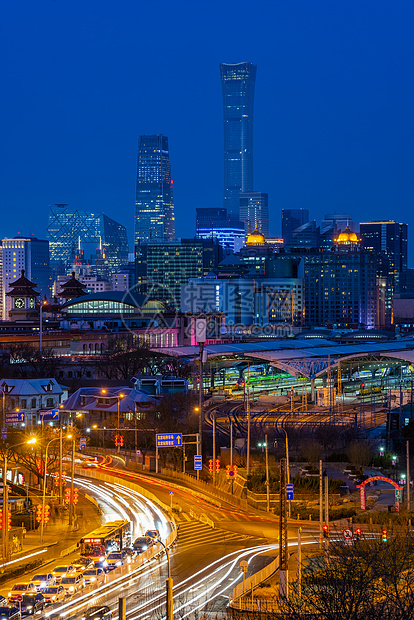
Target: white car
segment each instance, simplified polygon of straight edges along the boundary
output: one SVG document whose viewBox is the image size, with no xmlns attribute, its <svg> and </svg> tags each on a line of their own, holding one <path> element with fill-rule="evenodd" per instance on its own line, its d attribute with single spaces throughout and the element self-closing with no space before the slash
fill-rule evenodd
<svg viewBox="0 0 414 620">
<path fill-rule="evenodd" d="M 54 585 L 56 586 L 52 586 L 45 588 L 42 592 L 46 605 L 52 604 L 64 600 L 66 596 L 66 592 L 63 586 L 59 585 Z"/>
<path fill-rule="evenodd" d="M 67 596 L 71 596 L 81 590 L 85 585 L 85 581 L 83 573 L 74 573 L 61 579 L 61 584 L 65 590 Z"/>
<path fill-rule="evenodd" d="M 44 573 L 35 575 L 31 580 L 31 584 L 32 582 L 35 586 L 37 591 L 40 591 L 49 586 L 55 585 L 56 579 L 52 573 L 42 574 Z"/>
<path fill-rule="evenodd" d="M 85 580 L 85 585 L 93 584 L 98 585 L 103 583 L 105 579 L 105 571 L 101 568 L 97 568 L 89 569 L 83 572 Z"/>
</svg>

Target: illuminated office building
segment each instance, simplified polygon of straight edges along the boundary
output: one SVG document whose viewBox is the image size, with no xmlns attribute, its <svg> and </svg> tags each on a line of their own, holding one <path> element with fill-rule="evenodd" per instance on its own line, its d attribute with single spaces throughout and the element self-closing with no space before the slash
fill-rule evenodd
<svg viewBox="0 0 414 620">
<path fill-rule="evenodd" d="M 81 210 L 68 209 L 64 204 L 50 206 L 47 234 L 49 241 L 51 266 L 57 274 L 63 275 L 70 271 L 80 255 L 100 272 L 105 272 L 106 276 L 119 270 L 128 260 L 128 241 L 125 227 L 102 213 L 92 213 Z"/>
<path fill-rule="evenodd" d="M 13 238 L 4 238 L 1 243 L 2 269 L 1 285 L 2 297 L 2 320 L 9 320 L 9 312 L 12 308 L 12 299 L 8 294 L 10 291 L 10 283 L 17 281 L 23 269 L 27 279 L 34 282 L 37 290 L 41 297 L 50 296 L 51 282 L 51 276 L 49 258 L 49 244 L 47 240 L 40 240 L 34 237 L 25 238 L 20 236 Z"/>
<path fill-rule="evenodd" d="M 139 137 L 139 143 L 137 169 L 135 218 L 135 245 L 160 240 L 173 240 L 175 236 L 174 205 L 173 198 L 173 183 L 171 179 L 171 171 L 169 158 L 168 137 L 161 135 L 145 135 Z"/>
<path fill-rule="evenodd" d="M 224 138 L 224 206 L 227 210 L 229 215 L 239 217 L 240 200 L 239 196 L 241 192 L 248 192 L 253 190 L 253 121 L 254 91 L 257 66 L 249 62 L 233 64 L 220 64 L 223 100 Z"/>
<path fill-rule="evenodd" d="M 227 216 L 227 210 L 223 208 L 196 208 L 196 237 L 200 239 L 215 239 L 224 248 L 232 251 L 236 251 L 244 244 L 245 238 L 245 233 L 244 228 L 237 218 Z"/>
<path fill-rule="evenodd" d="M 245 192 L 240 194 L 240 220 L 244 225 L 246 237 L 248 235 L 257 229 L 267 238 L 269 235 L 269 220 L 268 197 L 268 193 L 258 192 Z"/>
<path fill-rule="evenodd" d="M 309 209 L 282 209 L 282 237 L 285 244 L 289 244 L 292 239 L 294 231 L 300 227 L 301 227 L 309 222 Z"/>
</svg>

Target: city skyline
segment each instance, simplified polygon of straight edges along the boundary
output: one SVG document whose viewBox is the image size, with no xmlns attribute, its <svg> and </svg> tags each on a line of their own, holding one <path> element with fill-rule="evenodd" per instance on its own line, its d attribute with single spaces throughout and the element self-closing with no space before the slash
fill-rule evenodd
<svg viewBox="0 0 414 620">
<path fill-rule="evenodd" d="M 145 54 L 150 35 L 142 32 L 141 58 L 128 40 L 138 9 L 126 2 L 124 10 L 114 16 L 108 4 L 100 4 L 98 13 L 90 5 L 78 20 L 80 5 L 64 8 L 51 1 L 39 9 L 26 3 L 23 15 L 10 5 L 4 13 L 9 27 L 2 40 L 9 54 L 5 78 L 6 97 L 2 102 L 3 119 L 7 119 L 2 156 L 3 183 L 0 198 L 4 215 L 2 236 L 31 233 L 44 238 L 49 204 L 66 201 L 72 209 L 100 211 L 132 229 L 138 135 L 162 133 L 169 137 L 176 209 L 176 237 L 193 236 L 195 207 L 222 207 L 223 169 L 223 122 L 219 63 L 251 62 L 258 66 L 255 97 L 254 146 L 255 189 L 269 193 L 270 233 L 280 233 L 281 209 L 309 208 L 311 217 L 321 221 L 325 213 L 350 212 L 355 220 L 392 219 L 411 225 L 413 155 L 410 148 L 414 126 L 411 116 L 413 88 L 406 76 L 410 74 L 413 45 L 410 34 L 414 11 L 411 6 L 389 8 L 385 2 L 334 7 L 325 2 L 310 8 L 303 1 L 291 6 L 271 6 L 263 1 L 247 18 L 227 5 L 219 16 L 214 10 L 199 33 L 184 6 L 178 10 L 163 3 L 160 31 L 166 33 L 174 27 L 177 43 L 171 48 L 170 72 L 159 73 L 162 51 Z M 143 18 L 152 19 L 155 9 L 145 7 Z M 54 28 L 63 18 L 68 22 L 64 28 Z M 409 267 L 414 253 L 409 240 Z M 38 24 L 35 35 L 31 24 Z M 111 31 L 109 40 L 102 34 Z"/>
</svg>

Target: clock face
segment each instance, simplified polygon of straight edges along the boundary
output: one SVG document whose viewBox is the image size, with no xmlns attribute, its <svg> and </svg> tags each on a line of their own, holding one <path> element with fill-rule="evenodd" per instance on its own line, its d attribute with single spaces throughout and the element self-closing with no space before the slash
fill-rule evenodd
<svg viewBox="0 0 414 620">
<path fill-rule="evenodd" d="M 22 298 L 16 298 L 15 303 L 15 307 L 18 308 L 23 308 L 24 306 L 24 299 Z"/>
<path fill-rule="evenodd" d="M 30 304 L 30 308 L 34 308 L 35 306 L 35 302 L 34 298 L 31 298 L 29 304 Z"/>
</svg>

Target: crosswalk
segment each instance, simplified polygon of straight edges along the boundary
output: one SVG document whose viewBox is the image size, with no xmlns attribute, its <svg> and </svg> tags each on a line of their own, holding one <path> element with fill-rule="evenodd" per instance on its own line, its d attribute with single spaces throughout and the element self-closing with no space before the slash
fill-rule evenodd
<svg viewBox="0 0 414 620">
<path fill-rule="evenodd" d="M 198 521 L 193 520 L 191 521 L 183 521 L 179 522 L 178 535 L 178 544 L 186 547 L 195 546 L 202 544 L 215 544 L 220 543 L 220 545 L 232 542 L 237 543 L 253 541 L 258 545 L 267 543 L 266 539 L 251 535 L 242 533 L 233 532 L 219 528 L 214 528 Z"/>
</svg>

